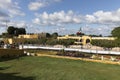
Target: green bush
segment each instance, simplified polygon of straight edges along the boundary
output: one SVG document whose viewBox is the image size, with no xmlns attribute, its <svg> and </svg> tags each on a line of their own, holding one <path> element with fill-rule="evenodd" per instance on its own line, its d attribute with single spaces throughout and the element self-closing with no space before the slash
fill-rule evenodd
<svg viewBox="0 0 120 80">
<path fill-rule="evenodd" d="M 115 40 L 92 40 L 91 44 L 93 45 L 102 47 L 107 48 L 112 48 L 117 46 L 117 44 Z"/>
</svg>

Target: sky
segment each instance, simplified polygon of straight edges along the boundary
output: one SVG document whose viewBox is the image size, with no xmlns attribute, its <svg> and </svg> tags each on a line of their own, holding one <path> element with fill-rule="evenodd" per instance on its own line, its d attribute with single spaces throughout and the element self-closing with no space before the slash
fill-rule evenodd
<svg viewBox="0 0 120 80">
<path fill-rule="evenodd" d="M 27 33 L 37 33 L 46 32 L 50 33 L 59 32 L 57 33 L 61 35 L 70 34 L 76 34 L 76 32 L 78 32 L 80 28 L 82 28 L 82 32 L 88 35 L 91 34 L 99 35 L 102 34 L 103 36 L 107 36 L 111 35 L 111 31 L 116 27 L 118 27 L 120 24 L 120 4 L 119 6 L 120 0 L 0 0 L 0 34 L 7 31 L 7 27 L 9 26 L 12 26 L 26 29 Z"/>
</svg>

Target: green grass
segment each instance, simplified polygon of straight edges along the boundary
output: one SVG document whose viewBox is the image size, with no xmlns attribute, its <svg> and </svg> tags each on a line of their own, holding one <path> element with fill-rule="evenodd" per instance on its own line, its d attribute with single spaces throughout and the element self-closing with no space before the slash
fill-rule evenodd
<svg viewBox="0 0 120 80">
<path fill-rule="evenodd" d="M 17 59 L 6 61 L 0 62 L 0 80 L 120 80 L 120 66 L 118 65 L 103 64 L 101 63 L 88 62 L 77 60 L 61 59 L 45 57 L 23 57 L 19 59 Z"/>
</svg>

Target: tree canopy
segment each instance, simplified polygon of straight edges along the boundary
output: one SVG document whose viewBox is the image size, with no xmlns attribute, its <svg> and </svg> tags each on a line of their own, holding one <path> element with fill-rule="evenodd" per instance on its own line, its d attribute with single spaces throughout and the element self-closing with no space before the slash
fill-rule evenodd
<svg viewBox="0 0 120 80">
<path fill-rule="evenodd" d="M 13 33 L 17 36 L 20 34 L 26 34 L 26 32 L 25 28 L 16 28 L 15 33 Z"/>
<path fill-rule="evenodd" d="M 58 33 L 56 32 L 52 34 L 53 39 L 54 38 L 57 38 L 58 37 Z"/>
<path fill-rule="evenodd" d="M 16 29 L 14 28 L 16 27 L 10 26 L 9 26 L 7 30 L 8 34 L 13 35 Z"/>
<path fill-rule="evenodd" d="M 46 37 L 49 38 L 51 37 L 51 34 L 50 33 L 46 33 Z"/>
<path fill-rule="evenodd" d="M 113 29 L 111 33 L 113 37 L 115 37 L 120 38 L 120 27 L 117 27 Z"/>
<path fill-rule="evenodd" d="M 26 34 L 26 32 L 25 28 L 17 28 L 13 26 L 9 26 L 7 30 L 7 31 L 9 35 L 13 35 L 18 36 L 20 34 Z"/>
<path fill-rule="evenodd" d="M 113 40 L 114 41 L 110 40 L 92 40 L 91 44 L 97 46 L 103 47 L 106 48 L 110 48 L 117 47 L 118 46 L 116 42 Z"/>
</svg>

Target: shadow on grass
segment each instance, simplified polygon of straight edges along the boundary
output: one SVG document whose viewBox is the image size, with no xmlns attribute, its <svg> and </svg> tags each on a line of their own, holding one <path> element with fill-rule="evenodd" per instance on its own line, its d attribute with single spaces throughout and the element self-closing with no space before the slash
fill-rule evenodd
<svg viewBox="0 0 120 80">
<path fill-rule="evenodd" d="M 16 76 L 21 73 L 6 73 L 0 72 L 0 80 L 35 80 L 35 77 L 30 76 L 30 77 Z M 8 67 L 0 67 L 0 71 L 3 70 L 10 68 Z"/>
<path fill-rule="evenodd" d="M 20 59 L 15 57 L 13 58 L 0 58 L 0 62 L 7 61 L 15 59 Z"/>
<path fill-rule="evenodd" d="M 20 73 L 0 73 L 0 80 L 35 80 L 35 77 L 28 77 L 16 76 L 16 75 Z"/>
<path fill-rule="evenodd" d="M 15 59 L 18 59 L 19 61 L 20 58 L 25 56 L 26 55 L 22 56 L 17 56 L 13 57 L 15 56 L 11 57 L 0 57 L 0 62 L 7 61 Z"/>
</svg>

